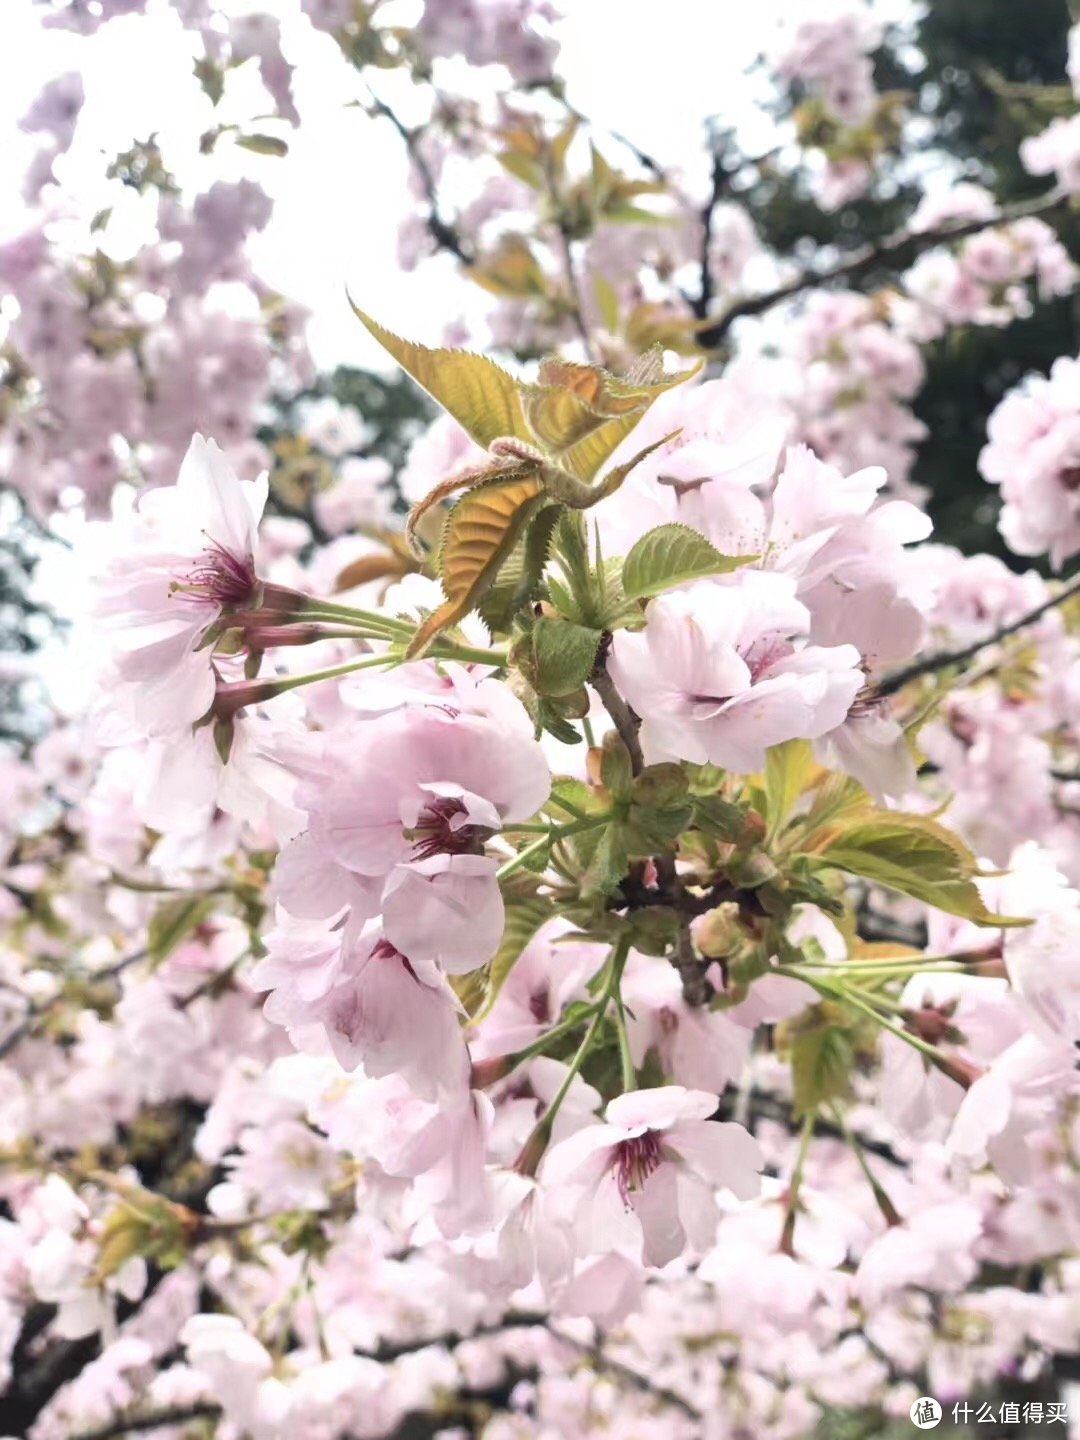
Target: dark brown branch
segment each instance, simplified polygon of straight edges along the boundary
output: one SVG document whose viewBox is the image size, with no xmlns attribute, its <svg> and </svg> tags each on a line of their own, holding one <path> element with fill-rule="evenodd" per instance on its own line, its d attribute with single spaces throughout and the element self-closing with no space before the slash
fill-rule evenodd
<svg viewBox="0 0 1080 1440">
<path fill-rule="evenodd" d="M 1023 615 L 976 641 L 953 650 L 937 652 L 883 677 L 874 687 L 877 696 L 887 696 L 897 692 L 913 680 L 965 662 L 973 658 L 986 648 L 1003 640 L 1036 622 L 1046 614 L 1080 592 L 1080 575 L 1051 598 Z"/>
<path fill-rule="evenodd" d="M 557 1340 L 590 1356 L 598 1372 L 610 1374 L 625 1381 L 634 1388 L 698 1421 L 704 1419 L 703 1414 L 684 1397 L 673 1389 L 655 1383 L 645 1375 L 613 1357 L 603 1349 L 600 1343 L 590 1346 L 585 1342 L 574 1339 L 553 1326 L 549 1326 L 550 1334 Z"/>
<path fill-rule="evenodd" d="M 422 127 L 410 129 L 390 107 L 369 89 L 372 110 L 375 114 L 388 120 L 402 139 L 414 169 L 421 182 L 428 208 L 426 223 L 429 232 L 437 247 L 453 253 L 465 266 L 472 266 L 474 258 L 456 228 L 442 216 L 434 176 L 420 145 Z"/>
<path fill-rule="evenodd" d="M 122 1415 L 97 1427 L 79 1432 L 72 1440 L 114 1440 L 119 1437 L 139 1432 L 146 1432 L 172 1425 L 179 1425 L 200 1419 L 220 1419 L 222 1415 L 221 1406 L 208 1400 L 184 1405 L 167 1406 L 151 1411 Z"/>
<path fill-rule="evenodd" d="M 625 746 L 630 756 L 633 775 L 639 775 L 644 767 L 643 755 L 638 736 L 640 721 L 616 688 L 607 670 L 605 662 L 602 658 L 590 678 L 590 683 L 594 688 Z"/>
<path fill-rule="evenodd" d="M 1069 195 L 1056 187 L 1051 192 L 1000 210 L 993 216 L 948 223 L 923 231 L 903 231 L 877 244 L 862 247 L 853 254 L 823 269 L 803 272 L 771 290 L 737 300 L 718 316 L 715 323 L 700 333 L 698 343 L 705 349 L 715 349 L 721 344 L 735 320 L 762 314 L 805 291 L 840 281 L 854 285 L 884 267 L 896 270 L 907 269 L 924 251 L 980 233 L 993 227 L 1050 213 L 1068 203 Z"/>
<path fill-rule="evenodd" d="M 22 1018 L 0 1042 L 0 1060 L 4 1059 L 26 1038 L 36 1029 L 38 1022 L 48 1016 L 64 999 L 63 987 L 52 996 L 39 1004 L 30 1003 Z M 98 983 L 115 979 L 130 966 L 146 958 L 148 952 L 143 949 L 88 977 Z"/>
<path fill-rule="evenodd" d="M 702 238 L 700 257 L 700 281 L 698 295 L 691 301 L 694 314 L 701 320 L 706 319 L 714 296 L 714 288 L 710 260 L 713 227 L 716 208 L 730 180 L 730 173 L 726 165 L 720 144 L 714 140 L 712 153 L 710 197 L 701 212 Z"/>
</svg>

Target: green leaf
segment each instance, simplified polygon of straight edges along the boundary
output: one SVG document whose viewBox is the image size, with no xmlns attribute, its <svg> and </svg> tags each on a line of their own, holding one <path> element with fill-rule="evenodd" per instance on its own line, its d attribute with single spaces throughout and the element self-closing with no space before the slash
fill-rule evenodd
<svg viewBox="0 0 1080 1440">
<path fill-rule="evenodd" d="M 613 334 L 618 333 L 620 314 L 619 299 L 613 286 L 602 276 L 598 275 L 594 282 L 594 291 L 601 320 L 605 328 Z"/>
<path fill-rule="evenodd" d="M 509 479 L 488 481 L 469 490 L 453 507 L 446 521 L 439 557 L 442 587 L 447 601 L 421 623 L 407 647 L 406 658 L 413 659 L 424 653 L 437 636 L 476 607 L 495 581 L 504 562 L 512 554 L 531 518 L 543 503 L 543 484 L 536 476 L 525 472 Z"/>
<path fill-rule="evenodd" d="M 704 833 L 727 844 L 739 844 L 748 838 L 751 822 L 747 811 L 734 803 L 716 795 L 695 797 L 693 814 L 695 822 Z M 755 827 L 754 838 L 760 838 L 760 833 Z"/>
<path fill-rule="evenodd" d="M 451 982 L 472 1023 L 478 1023 L 493 1007 L 505 982 L 527 945 L 553 914 L 551 901 L 535 896 L 508 902 L 502 939 L 495 955 L 486 966 L 465 976 L 453 977 Z"/>
<path fill-rule="evenodd" d="M 536 620 L 533 630 L 534 683 L 539 694 L 558 697 L 578 690 L 586 681 L 593 670 L 602 635 L 600 631 L 565 621 L 542 616 Z"/>
<path fill-rule="evenodd" d="M 632 547 L 623 564 L 622 574 L 623 588 L 628 598 L 637 599 L 652 597 L 674 586 L 711 575 L 727 573 L 751 562 L 756 556 L 724 556 L 701 534 L 687 526 L 674 523 L 658 527 L 648 532 Z"/>
<path fill-rule="evenodd" d="M 633 771 L 631 757 L 625 744 L 615 731 L 610 731 L 604 736 L 600 764 L 600 779 L 606 790 L 618 801 L 623 802 L 629 800 L 633 783 Z"/>
<path fill-rule="evenodd" d="M 973 880 L 979 872 L 974 855 L 957 836 L 930 818 L 908 813 L 879 811 L 840 829 L 817 856 L 824 863 L 923 901 L 935 908 L 988 927 L 1025 925 L 1029 920 L 998 915 L 987 909 Z"/>
<path fill-rule="evenodd" d="M 815 768 L 811 745 L 807 740 L 795 739 L 770 748 L 766 754 L 765 779 L 766 813 L 769 824 L 769 837 L 775 837 L 784 826 L 808 784 Z"/>
<path fill-rule="evenodd" d="M 636 805 L 646 808 L 664 808 L 684 801 L 688 793 L 688 782 L 686 774 L 680 765 L 674 762 L 662 762 L 648 766 L 633 780 L 632 799 Z"/>
<path fill-rule="evenodd" d="M 486 449 L 496 438 L 512 436 L 531 442 L 532 437 L 521 406 L 518 384 L 512 376 L 486 357 L 454 349 L 432 349 L 396 336 L 358 308 L 350 299 L 351 308 L 370 333 L 423 389 L 457 420 L 476 442 Z"/>
<path fill-rule="evenodd" d="M 241 134 L 236 137 L 236 145 L 247 150 L 259 154 L 277 157 L 282 157 L 288 154 L 288 145 L 286 141 L 275 136 L 258 134 Z"/>
<path fill-rule="evenodd" d="M 152 965 L 155 969 L 194 931 L 214 912 L 216 897 L 199 894 L 191 896 L 178 896 L 164 902 L 155 910 L 148 927 L 147 955 Z"/>
<path fill-rule="evenodd" d="M 839 1024 L 827 1006 L 815 1005 L 792 1024 L 790 1051 L 796 1119 L 815 1111 L 823 1104 L 843 1098 L 848 1092 L 856 1058 L 856 1048 L 851 1034 Z"/>
<path fill-rule="evenodd" d="M 624 827 L 616 821 L 602 829 L 582 879 L 582 888 L 586 891 L 592 890 L 614 896 L 619 894 L 619 887 L 629 870 L 629 860 Z M 574 838 L 579 841 L 590 837 L 587 831 L 586 835 Z"/>
</svg>

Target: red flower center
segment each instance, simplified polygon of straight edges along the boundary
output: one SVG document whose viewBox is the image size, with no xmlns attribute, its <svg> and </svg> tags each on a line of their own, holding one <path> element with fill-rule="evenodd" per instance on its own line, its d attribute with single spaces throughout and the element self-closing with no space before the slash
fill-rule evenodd
<svg viewBox="0 0 1080 1440">
<path fill-rule="evenodd" d="M 615 1151 L 615 1172 L 619 1193 L 626 1207 L 630 1208 L 630 1194 L 641 1188 L 649 1177 L 659 1166 L 663 1158 L 659 1135 L 651 1130 L 641 1135 L 619 1143 Z"/>
<path fill-rule="evenodd" d="M 457 797 L 436 797 L 423 809 L 411 834 L 414 840 L 413 854 L 419 860 L 442 854 L 482 853 L 484 843 L 492 832 L 488 828 L 466 822 L 459 818 L 468 815 L 464 802 Z"/>
<path fill-rule="evenodd" d="M 203 598 L 224 607 L 242 607 L 252 602 L 255 598 L 258 583 L 252 558 L 248 556 L 238 556 L 217 541 L 207 539 L 208 543 L 176 588 Z"/>
</svg>

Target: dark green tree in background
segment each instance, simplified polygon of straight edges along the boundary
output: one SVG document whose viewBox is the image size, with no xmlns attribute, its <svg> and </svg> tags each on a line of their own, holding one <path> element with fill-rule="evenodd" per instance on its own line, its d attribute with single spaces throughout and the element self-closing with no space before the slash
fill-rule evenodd
<svg viewBox="0 0 1080 1440">
<path fill-rule="evenodd" d="M 832 246 L 841 255 L 901 232 L 921 196 L 920 175 L 935 167 L 962 180 L 984 185 L 1006 206 L 1045 192 L 1047 180 L 1027 174 L 1017 154 L 1022 140 L 1076 107 L 1065 74 L 1070 13 L 1064 0 L 929 0 L 910 28 L 891 31 L 876 59 L 876 88 L 906 92 L 910 112 L 926 123 L 927 133 L 912 153 L 906 145 L 903 172 L 886 162 L 872 196 L 831 215 L 816 205 L 802 177 L 765 166 L 748 189 L 733 192 L 750 210 L 767 244 L 779 254 L 796 254 L 809 243 Z M 930 490 L 929 508 L 938 538 L 969 553 L 984 551 L 1002 556 L 1023 570 L 1032 563 L 1008 556 L 996 526 L 998 492 L 981 480 L 976 467 L 989 415 L 1007 391 L 1030 371 L 1046 372 L 1056 357 L 1076 353 L 1080 341 L 1077 295 L 1036 303 L 1033 315 L 1004 327 L 958 327 L 924 349 L 928 379 L 913 408 L 929 430 L 911 478 Z M 1048 217 L 1072 256 L 1080 263 L 1080 215 L 1064 206 Z M 862 276 L 863 289 L 894 281 L 897 273 L 885 267 Z"/>
</svg>

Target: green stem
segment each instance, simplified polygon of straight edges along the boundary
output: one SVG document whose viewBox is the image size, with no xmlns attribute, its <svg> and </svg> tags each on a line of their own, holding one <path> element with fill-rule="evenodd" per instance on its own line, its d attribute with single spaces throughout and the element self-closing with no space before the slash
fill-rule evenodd
<svg viewBox="0 0 1080 1440">
<path fill-rule="evenodd" d="M 579 1029 L 584 1017 L 580 1014 L 558 1022 L 536 1040 L 507 1058 L 507 1074 L 538 1055 L 545 1053 L 551 1046 L 566 1035 Z M 597 1009 L 595 1003 L 587 1014 Z"/>
<path fill-rule="evenodd" d="M 498 870 L 496 879 L 502 880 L 526 864 L 535 856 L 541 854 L 545 849 L 574 834 L 605 824 L 610 817 L 606 813 L 598 816 L 591 816 L 551 829 L 517 853 Z"/>
<path fill-rule="evenodd" d="M 411 636 L 415 628 L 413 623 L 402 619 L 335 603 L 331 601 L 313 597 L 310 602 L 295 612 L 297 616 L 308 618 L 333 618 L 392 632 L 402 636 Z"/>
<path fill-rule="evenodd" d="M 621 993 L 621 982 L 630 946 L 630 936 L 620 937 L 613 953 L 611 979 L 609 983 L 614 1004 L 614 1010 L 620 1057 L 622 1086 L 625 1093 L 637 1089 L 637 1076 L 632 1057 L 623 1001 Z"/>
<path fill-rule="evenodd" d="M 785 1218 L 779 1247 L 781 1251 L 789 1256 L 793 1255 L 793 1243 L 797 1214 L 799 1192 L 815 1124 L 815 1114 L 812 1110 L 804 1119 L 799 1148 L 788 1189 Z"/>
<path fill-rule="evenodd" d="M 825 998 L 845 1003 L 863 1012 L 877 1024 L 916 1049 L 938 1068 L 943 1068 L 949 1073 L 949 1058 L 935 1047 L 901 1026 L 894 1023 L 846 987 L 824 981 L 820 978 L 800 973 L 793 968 L 777 966 L 775 972 L 803 980 Z"/>
<path fill-rule="evenodd" d="M 380 666 L 400 664 L 400 657 L 389 654 L 366 656 L 360 660 L 348 662 L 319 671 L 305 673 L 297 676 L 283 677 L 266 682 L 275 687 L 275 693 L 281 693 L 315 683 L 349 674 L 355 672 Z"/>
<path fill-rule="evenodd" d="M 871 1170 L 862 1147 L 848 1126 L 845 1117 L 837 1104 L 830 1107 L 835 1121 L 842 1133 L 846 1142 L 852 1150 L 873 1194 L 879 1209 L 889 1227 L 902 1223 L 902 1219 L 881 1183 Z"/>
<path fill-rule="evenodd" d="M 610 1003 L 615 1000 L 617 1010 L 621 1009 L 620 984 L 630 946 L 630 935 L 620 936 L 612 950 L 603 989 L 595 1004 L 594 1012 L 582 1041 L 568 1067 L 567 1074 L 547 1109 L 537 1122 L 521 1151 L 515 1166 L 522 1173 L 533 1175 L 547 1146 L 555 1119 L 575 1078 L 584 1064 Z M 636 1080 L 631 1064 L 629 1089 L 636 1088 Z"/>
<path fill-rule="evenodd" d="M 515 1162 L 515 1169 L 524 1174 L 534 1175 L 548 1144 L 555 1119 L 575 1078 L 579 1073 L 592 1045 L 605 1013 L 609 997 L 606 993 L 597 1007 L 578 1049 L 568 1066 L 566 1076 L 545 1112 L 538 1120 Z"/>
<path fill-rule="evenodd" d="M 818 973 L 839 976 L 847 974 L 889 974 L 916 973 L 922 969 L 949 965 L 960 971 L 965 968 L 965 961 L 955 956 L 947 955 L 897 957 L 893 960 L 886 959 L 862 961 L 858 960 L 851 961 L 847 960 L 833 962 L 808 960 L 799 964 L 798 968 Z M 973 957 L 973 963 L 982 963 L 988 956 Z"/>
</svg>

